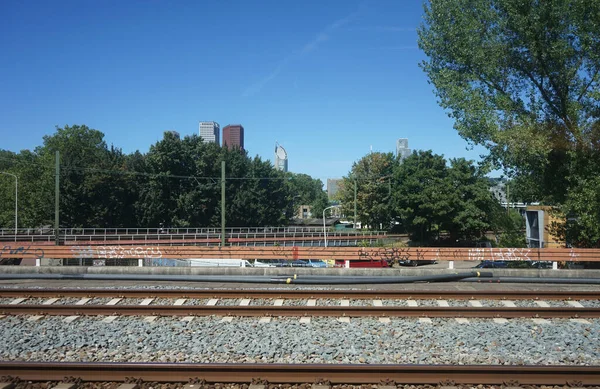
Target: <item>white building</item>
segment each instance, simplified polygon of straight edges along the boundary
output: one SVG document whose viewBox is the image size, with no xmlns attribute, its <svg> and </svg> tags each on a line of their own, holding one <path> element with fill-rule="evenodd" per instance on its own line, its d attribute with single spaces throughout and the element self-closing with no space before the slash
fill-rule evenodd
<svg viewBox="0 0 600 389">
<path fill-rule="evenodd" d="M 280 145 L 276 142 L 275 155 L 275 167 L 276 169 L 281 171 L 286 172 L 288 171 L 288 158 L 286 150 Z"/>
<path fill-rule="evenodd" d="M 397 140 L 396 145 L 396 156 L 402 161 L 411 155 L 411 150 L 408 146 L 408 139 L 404 138 L 401 138 Z"/>
<path fill-rule="evenodd" d="M 206 122 L 199 122 L 199 134 L 202 139 L 204 143 L 209 143 L 211 142 L 220 145 L 220 128 L 219 124 L 213 121 L 208 121 Z"/>
</svg>

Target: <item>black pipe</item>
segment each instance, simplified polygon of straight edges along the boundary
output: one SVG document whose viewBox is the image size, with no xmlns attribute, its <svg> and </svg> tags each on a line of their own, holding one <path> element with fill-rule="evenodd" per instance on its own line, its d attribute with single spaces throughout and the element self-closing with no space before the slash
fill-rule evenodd
<svg viewBox="0 0 600 389">
<path fill-rule="evenodd" d="M 556 277 L 552 278 L 528 277 L 493 277 L 484 279 L 471 277 L 462 279 L 459 281 L 462 282 L 495 283 L 521 283 L 544 284 L 589 284 L 600 285 L 600 278 L 560 278 Z"/>
<path fill-rule="evenodd" d="M 0 280 L 30 279 L 47 280 L 100 280 L 123 281 L 167 281 L 241 283 L 313 284 L 318 285 L 343 284 L 398 284 L 420 282 L 445 282 L 458 281 L 462 279 L 476 277 L 492 277 L 492 273 L 469 272 L 463 273 L 408 277 L 372 277 L 356 276 L 331 278 L 327 276 L 323 279 L 298 277 L 246 276 L 200 275 L 151 275 L 129 274 L 0 274 Z"/>
</svg>

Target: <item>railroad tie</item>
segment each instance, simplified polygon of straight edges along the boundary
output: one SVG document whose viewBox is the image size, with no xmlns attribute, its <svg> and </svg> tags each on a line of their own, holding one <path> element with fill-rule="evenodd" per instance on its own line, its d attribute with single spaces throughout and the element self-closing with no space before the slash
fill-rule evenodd
<svg viewBox="0 0 600 389">
<path fill-rule="evenodd" d="M 472 307 L 481 307 L 483 306 L 481 302 L 478 300 L 470 300 L 469 303 Z"/>
<path fill-rule="evenodd" d="M 93 299 L 91 298 L 83 298 L 81 299 L 74 304 L 76 305 L 84 305 L 91 300 Z"/>
<path fill-rule="evenodd" d="M 108 316 L 103 319 L 102 320 L 103 323 L 111 323 L 115 321 L 118 317 L 119 316 Z"/>
<path fill-rule="evenodd" d="M 139 305 L 143 306 L 147 306 L 151 304 L 154 299 L 155 298 L 147 298 L 143 300 Z"/>
<path fill-rule="evenodd" d="M 415 300 L 407 300 L 407 305 L 410 307 L 416 307 L 418 306 L 418 302 Z"/>
<path fill-rule="evenodd" d="M 44 316 L 42 315 L 33 315 L 35 316 L 30 316 L 27 320 L 31 322 L 34 322 L 39 320 Z"/>
<path fill-rule="evenodd" d="M 51 298 L 47 300 L 42 303 L 42 305 L 51 305 L 53 304 L 61 298 Z"/>
<path fill-rule="evenodd" d="M 570 319 L 571 322 L 582 324 L 590 324 L 591 322 L 585 319 L 577 318 L 573 318 L 575 319 Z"/>
<path fill-rule="evenodd" d="M 17 298 L 13 300 L 8 304 L 10 305 L 17 305 L 24 301 L 28 299 L 27 297 L 23 298 Z"/>
<path fill-rule="evenodd" d="M 449 304 L 447 300 L 436 300 L 437 303 L 439 307 L 449 307 Z"/>
<path fill-rule="evenodd" d="M 184 305 L 184 304 L 186 301 L 186 299 L 177 299 L 173 305 L 176 306 L 180 306 Z"/>
<path fill-rule="evenodd" d="M 216 299 L 212 298 L 214 299 L 209 299 L 209 301 L 205 304 L 208 306 L 216 306 L 219 300 L 220 299 Z"/>
<path fill-rule="evenodd" d="M 468 324 L 469 322 L 470 321 L 466 318 L 455 318 L 455 321 L 460 324 Z"/>
<path fill-rule="evenodd" d="M 431 324 L 432 322 L 431 318 L 418 318 L 418 320 L 420 323 L 424 323 Z"/>
<path fill-rule="evenodd" d="M 122 299 L 123 298 L 115 298 L 111 300 L 105 305 L 112 306 L 117 305 Z"/>
<path fill-rule="evenodd" d="M 348 317 L 339 317 L 338 320 L 338 322 L 343 323 L 350 323 L 350 318 Z"/>
<path fill-rule="evenodd" d="M 312 389 L 331 389 L 331 387 L 330 385 L 318 384 L 313 384 L 311 388 Z"/>
<path fill-rule="evenodd" d="M 192 322 L 194 320 L 194 316 L 186 316 L 184 317 L 179 321 L 184 322 Z"/>
<path fill-rule="evenodd" d="M 221 322 L 231 322 L 233 321 L 233 317 L 231 316 L 225 316 L 227 317 L 223 317 L 221 320 Z"/>
<path fill-rule="evenodd" d="M 378 320 L 380 323 L 387 324 L 391 323 L 391 319 L 387 317 L 380 317 Z"/>
<path fill-rule="evenodd" d="M 302 317 L 299 319 L 299 323 L 302 324 L 310 324 L 311 320 L 311 318 L 309 317 Z"/>
<path fill-rule="evenodd" d="M 544 301 L 535 301 L 538 306 L 544 308 L 549 308 L 550 306 L 548 302 Z"/>
<path fill-rule="evenodd" d="M 547 319 L 537 318 L 533 318 L 532 321 L 536 324 L 550 324 L 550 321 L 546 320 Z"/>
<path fill-rule="evenodd" d="M 576 301 L 568 301 L 568 304 L 572 306 L 573 307 L 580 308 L 584 308 L 584 307 L 580 302 Z"/>
<path fill-rule="evenodd" d="M 493 318 L 494 323 L 499 324 L 504 324 L 508 323 L 508 319 L 504 318 Z"/>
<path fill-rule="evenodd" d="M 248 389 L 266 389 L 266 385 L 260 384 L 250 384 L 248 387 Z"/>
<path fill-rule="evenodd" d="M 515 301 L 506 300 L 502 300 L 502 303 L 505 307 L 510 308 L 515 308 L 516 306 L 517 305 L 513 302 Z"/>
<path fill-rule="evenodd" d="M 139 388 L 138 384 L 125 383 L 118 386 L 117 389 L 137 389 Z"/>
<path fill-rule="evenodd" d="M 265 324 L 270 323 L 271 319 L 271 317 L 262 317 L 259 319 L 259 323 L 261 324 Z"/>
<path fill-rule="evenodd" d="M 60 383 L 58 384 L 51 389 L 74 389 L 78 386 L 77 385 L 76 383 Z"/>
<path fill-rule="evenodd" d="M 307 302 L 306 306 L 316 306 L 316 299 L 309 299 Z"/>
<path fill-rule="evenodd" d="M 382 300 L 373 300 L 373 306 L 378 307 L 382 307 L 383 305 Z"/>
<path fill-rule="evenodd" d="M 69 316 L 63 319 L 64 324 L 65 323 L 71 323 L 78 319 L 81 316 Z"/>
<path fill-rule="evenodd" d="M 276 299 L 275 298 L 273 306 L 274 305 L 275 306 L 283 306 L 284 302 L 284 299 Z"/>
<path fill-rule="evenodd" d="M 10 382 L 0 382 L 0 389 L 13 389 L 15 385 L 14 383 Z"/>
<path fill-rule="evenodd" d="M 250 305 L 250 301 L 252 300 L 249 299 L 241 299 L 240 303 L 239 301 L 239 306 L 248 306 Z"/>
<path fill-rule="evenodd" d="M 155 321 L 158 317 L 159 316 L 148 316 L 144 318 L 144 322 L 151 323 Z"/>
<path fill-rule="evenodd" d="M 349 307 L 350 305 L 350 301 L 345 299 L 343 301 L 342 299 L 340 305 L 344 307 Z"/>
</svg>

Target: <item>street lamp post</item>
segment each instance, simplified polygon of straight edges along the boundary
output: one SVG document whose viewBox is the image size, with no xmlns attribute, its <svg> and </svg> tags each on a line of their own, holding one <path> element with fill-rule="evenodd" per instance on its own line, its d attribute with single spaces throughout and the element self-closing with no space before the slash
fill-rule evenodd
<svg viewBox="0 0 600 389">
<path fill-rule="evenodd" d="M 3 174 L 11 176 L 15 178 L 15 237 L 16 239 L 18 224 L 18 177 L 15 175 L 11 173 L 5 172 L 0 172 L 0 174 Z"/>
<path fill-rule="evenodd" d="M 335 206 L 330 206 L 325 208 L 323 211 L 323 223 L 324 241 L 324 246 L 327 247 L 327 242 L 326 225 L 325 214 L 326 210 L 333 208 L 339 207 L 339 205 L 333 205 Z"/>
</svg>

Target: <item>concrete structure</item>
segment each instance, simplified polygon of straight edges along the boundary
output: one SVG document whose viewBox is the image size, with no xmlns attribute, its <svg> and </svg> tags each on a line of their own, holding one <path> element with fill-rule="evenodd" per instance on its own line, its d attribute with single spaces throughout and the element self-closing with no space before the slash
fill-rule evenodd
<svg viewBox="0 0 600 389">
<path fill-rule="evenodd" d="M 286 150 L 280 145 L 276 142 L 275 153 L 275 169 L 285 172 L 289 171 L 288 170 L 288 156 Z"/>
<path fill-rule="evenodd" d="M 235 147 L 238 147 L 243 150 L 244 148 L 244 127 L 238 123 L 233 125 L 228 125 L 223 128 L 223 147 L 227 147 L 231 149 Z"/>
<path fill-rule="evenodd" d="M 207 121 L 205 122 L 199 122 L 199 135 L 204 143 L 215 143 L 220 146 L 220 128 L 219 124 L 213 121 Z"/>
<path fill-rule="evenodd" d="M 396 156 L 402 161 L 411 155 L 411 150 L 408 146 L 408 139 L 404 138 L 399 138 L 396 143 Z"/>
<path fill-rule="evenodd" d="M 558 237 L 551 233 L 549 227 L 554 223 L 565 223 L 557 214 L 558 211 L 549 206 L 537 206 L 528 206 L 525 211 L 526 223 L 526 238 L 528 247 L 533 248 L 559 248 L 565 246 L 564 242 L 559 241 Z"/>
<path fill-rule="evenodd" d="M 297 207 L 296 212 L 294 216 L 297 219 L 308 219 L 312 218 L 311 208 L 313 208 L 309 205 L 301 205 Z"/>
<path fill-rule="evenodd" d="M 327 192 L 329 200 L 333 200 L 337 194 L 343 187 L 343 179 L 327 179 Z"/>
</svg>

